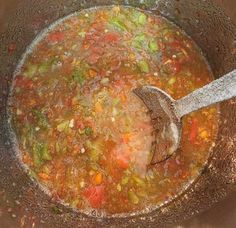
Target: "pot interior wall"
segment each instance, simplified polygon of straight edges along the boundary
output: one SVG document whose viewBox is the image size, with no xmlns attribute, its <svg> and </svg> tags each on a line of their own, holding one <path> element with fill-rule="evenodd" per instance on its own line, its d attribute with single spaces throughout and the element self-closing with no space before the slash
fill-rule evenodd
<svg viewBox="0 0 236 228">
<path fill-rule="evenodd" d="M 184 29 L 197 43 L 207 58 L 215 76 L 218 77 L 236 67 L 236 28 L 228 17 L 217 7 L 212 5 L 212 1 L 168 0 L 154 1 L 150 0 L 138 1 L 132 0 L 106 1 L 99 0 L 95 1 L 85 0 L 80 1 L 72 0 L 36 0 L 9 0 L 8 3 L 2 3 L 3 7 L 0 11 L 4 9 L 4 5 L 10 4 L 11 8 L 0 24 L 0 123 L 0 202 L 2 214 L 1 222 L 4 227 L 17 227 L 20 223 L 37 225 L 45 227 L 58 227 L 63 226 L 83 227 L 87 226 L 102 227 L 111 225 L 119 227 L 137 224 L 145 227 L 177 222 L 209 207 L 215 202 L 221 199 L 232 189 L 236 179 L 234 174 L 236 170 L 235 159 L 236 150 L 235 143 L 236 129 L 235 125 L 236 100 L 231 100 L 221 104 L 221 121 L 219 133 L 212 159 L 202 175 L 191 188 L 174 202 L 158 210 L 146 215 L 129 218 L 121 218 L 99 219 L 85 216 L 64 207 L 53 202 L 43 193 L 38 188 L 28 177 L 19 166 L 11 140 L 7 117 L 6 107 L 8 94 L 11 83 L 13 72 L 20 57 L 27 46 L 41 30 L 57 19 L 78 10 L 99 5 L 121 4 L 130 5 L 149 10 L 166 17 Z"/>
</svg>

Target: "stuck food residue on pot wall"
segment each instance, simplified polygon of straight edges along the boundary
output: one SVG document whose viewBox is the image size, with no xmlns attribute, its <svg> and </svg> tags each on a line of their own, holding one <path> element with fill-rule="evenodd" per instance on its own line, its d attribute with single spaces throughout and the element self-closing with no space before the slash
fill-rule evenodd
<svg viewBox="0 0 236 228">
<path fill-rule="evenodd" d="M 146 166 L 150 159 L 153 128 L 145 107 L 131 91 L 140 85 L 151 85 L 159 87 L 177 99 L 210 82 L 213 78 L 208 66 L 195 44 L 181 30 L 165 19 L 130 7 L 105 7 L 81 11 L 63 19 L 44 32 L 25 55 L 15 78 L 12 93 L 12 122 L 20 148 L 22 161 L 29 169 L 32 176 L 51 193 L 52 197 L 65 203 L 72 207 L 89 213 L 93 208 L 107 214 L 115 214 L 136 212 L 157 207 L 169 201 L 186 189 L 199 175 L 206 163 L 217 133 L 218 120 L 217 109 L 213 107 L 196 112 L 184 118 L 181 149 L 167 161 L 147 169 Z"/>
</svg>

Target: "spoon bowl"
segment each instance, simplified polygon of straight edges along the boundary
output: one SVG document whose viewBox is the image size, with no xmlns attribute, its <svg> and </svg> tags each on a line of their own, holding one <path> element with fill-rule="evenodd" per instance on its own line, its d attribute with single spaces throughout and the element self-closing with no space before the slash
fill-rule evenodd
<svg viewBox="0 0 236 228">
<path fill-rule="evenodd" d="M 182 127 L 181 120 L 176 111 L 174 107 L 175 100 L 168 94 L 162 90 L 158 88 L 151 86 L 142 86 L 144 87 L 137 88 L 133 91 L 144 103 L 147 107 L 149 111 L 154 130 L 154 135 L 155 139 L 152 150 L 153 154 L 150 164 L 153 165 L 166 160 L 178 149 L 181 138 Z"/>
<path fill-rule="evenodd" d="M 174 100 L 171 96 L 162 90 L 152 86 L 145 86 L 135 89 L 133 92 L 142 100 L 149 110 L 151 119 L 153 124 L 155 140 L 153 144 L 152 152 L 153 154 L 150 164 L 153 165 L 166 160 L 175 153 L 179 146 L 181 138 L 182 125 L 181 120 L 182 117 L 192 112 L 219 102 L 232 98 L 236 96 L 236 70 L 235 70 L 201 88 L 178 100 Z"/>
</svg>

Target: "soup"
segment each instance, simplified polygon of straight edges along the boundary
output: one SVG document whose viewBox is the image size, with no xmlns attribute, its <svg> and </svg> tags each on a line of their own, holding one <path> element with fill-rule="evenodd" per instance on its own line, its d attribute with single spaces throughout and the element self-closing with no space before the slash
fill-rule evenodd
<svg viewBox="0 0 236 228">
<path fill-rule="evenodd" d="M 18 142 L 21 160 L 31 175 L 53 198 L 75 209 L 88 213 L 95 210 L 105 215 L 113 215 L 127 213 L 139 213 L 154 209 L 168 202 L 183 192 L 200 174 L 207 162 L 217 134 L 218 116 L 216 107 L 206 108 L 186 116 L 183 120 L 183 129 L 180 149 L 167 161 L 148 167 L 152 154 L 153 130 L 151 121 L 145 106 L 131 91 L 137 87 L 144 85 L 153 85 L 169 93 L 173 98 L 178 99 L 213 80 L 212 74 L 202 54 L 193 41 L 182 31 L 164 18 L 155 16 L 148 12 L 140 11 L 134 8 L 113 6 L 96 8 L 75 13 L 57 22 L 39 36 L 25 54 L 19 65 L 14 81 L 12 96 L 11 118 Z"/>
</svg>

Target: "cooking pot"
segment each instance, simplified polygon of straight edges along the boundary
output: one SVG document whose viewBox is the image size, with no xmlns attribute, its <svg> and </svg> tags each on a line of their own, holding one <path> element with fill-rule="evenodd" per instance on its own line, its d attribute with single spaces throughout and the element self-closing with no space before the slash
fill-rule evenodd
<svg viewBox="0 0 236 228">
<path fill-rule="evenodd" d="M 155 14 L 162 15 L 175 23 L 188 33 L 202 50 L 208 61 L 216 78 L 236 68 L 236 27 L 231 18 L 222 10 L 227 9 L 228 14 L 234 16 L 236 7 L 236 1 L 224 1 L 224 4 L 219 1 L 201 0 L 142 0 L 138 1 L 134 0 L 55 0 L 0 0 L 0 217 L 0 227 L 7 227 L 138 227 L 155 227 L 178 223 L 207 209 L 224 198 L 234 190 L 236 179 L 236 100 L 232 99 L 220 104 L 220 125 L 215 148 L 207 165 L 197 180 L 180 196 L 169 204 L 149 213 L 125 218 L 117 217 L 101 218 L 94 216 L 88 216 L 70 209 L 51 200 L 28 176 L 18 161 L 12 140 L 7 111 L 7 101 L 14 71 L 20 57 L 26 48 L 41 30 L 57 19 L 78 10 L 96 6 L 116 4 L 130 5 L 151 11 Z M 188 227 L 193 223 L 186 223 Z"/>
</svg>

